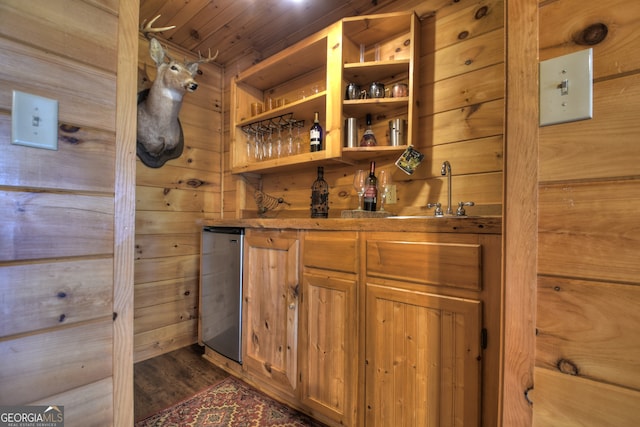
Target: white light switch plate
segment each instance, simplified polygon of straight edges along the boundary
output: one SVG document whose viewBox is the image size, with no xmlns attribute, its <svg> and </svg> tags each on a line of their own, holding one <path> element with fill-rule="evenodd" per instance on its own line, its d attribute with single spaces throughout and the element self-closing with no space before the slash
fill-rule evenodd
<svg viewBox="0 0 640 427">
<path fill-rule="evenodd" d="M 13 91 L 12 116 L 12 132 L 11 143 L 17 145 L 21 145 L 38 148 L 57 150 L 58 132 L 58 101 L 18 91 Z"/>
<path fill-rule="evenodd" d="M 592 91 L 593 73 L 592 48 L 540 62 L 540 82 L 539 89 L 540 125 L 543 126 L 592 118 Z"/>
</svg>

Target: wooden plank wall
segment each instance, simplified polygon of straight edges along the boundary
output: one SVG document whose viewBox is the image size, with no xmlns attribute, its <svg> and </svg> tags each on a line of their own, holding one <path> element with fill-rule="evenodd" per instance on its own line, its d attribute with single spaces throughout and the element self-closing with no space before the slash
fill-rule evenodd
<svg viewBox="0 0 640 427">
<path fill-rule="evenodd" d="M 448 159 L 453 167 L 453 201 L 474 201 L 477 206 L 467 210 L 469 214 L 501 214 L 502 193 L 504 98 L 504 29 L 503 0 L 471 0 L 455 2 L 440 0 L 403 0 L 370 12 L 385 12 L 413 10 L 423 19 L 421 24 L 419 140 L 415 147 L 426 155 L 424 162 L 412 176 L 407 175 L 392 165 L 398 156 L 377 158 L 377 168 L 390 170 L 397 185 L 398 204 L 388 206 L 389 211 L 399 214 L 427 214 L 426 203 L 438 201 L 446 205 L 447 182 L 440 174 L 441 163 Z M 264 192 L 275 197 L 282 197 L 291 205 L 265 215 L 275 217 L 305 217 L 309 215 L 310 186 L 315 178 L 315 169 L 294 173 L 268 175 L 242 178 L 229 175 L 228 114 L 225 120 L 225 153 L 224 218 L 255 217 L 258 211 L 253 197 L 255 189 L 261 184 Z M 357 197 L 351 185 L 355 169 L 368 169 L 368 159 L 357 165 L 325 167 L 325 178 L 330 186 L 330 217 L 339 217 L 342 210 L 353 209 L 357 206 Z M 239 72 L 260 58 L 257 53 L 227 68 L 226 82 Z M 383 139 L 388 122 L 382 119 L 375 129 Z M 228 82 L 225 86 L 225 100 L 229 97 Z"/>
<path fill-rule="evenodd" d="M 200 84 L 196 91 L 185 95 L 180 115 L 185 141 L 183 156 L 168 162 L 160 168 L 150 168 L 137 160 L 136 199 L 135 296 L 135 361 L 142 360 L 197 342 L 198 288 L 200 245 L 200 232 L 197 221 L 203 218 L 219 218 L 221 214 L 221 189 L 222 69 L 214 64 L 201 64 L 196 81 Z M 155 80 L 155 65 L 149 56 L 148 41 L 141 37 L 138 54 L 139 68 L 145 72 L 149 81 Z M 169 53 L 174 57 L 194 61 L 196 57 L 168 43 Z"/>
<path fill-rule="evenodd" d="M 131 258 L 134 250 L 121 245 L 134 239 L 131 226 L 116 233 L 114 224 L 125 225 L 134 217 L 127 218 L 127 206 L 133 206 L 133 191 L 127 192 L 127 182 L 133 182 L 133 168 L 127 166 L 127 137 L 125 124 L 135 121 L 134 104 L 119 103 L 118 121 L 124 128 L 116 129 L 117 90 L 116 77 L 125 85 L 134 78 L 134 69 L 119 68 L 119 42 L 127 42 L 127 35 L 120 32 L 120 13 L 127 14 L 123 27 L 131 29 L 129 17 L 137 22 L 137 2 L 132 2 L 136 9 L 121 7 L 118 0 L 54 0 L 25 2 L 18 0 L 7 0 L 0 2 L 0 143 L 3 152 L 0 158 L 0 389 L 0 405 L 35 404 L 57 404 L 65 406 L 66 426 L 98 426 L 122 424 L 132 420 L 132 376 L 126 379 L 128 369 L 121 364 L 131 363 L 129 326 L 125 316 L 117 317 L 132 306 L 130 298 L 115 302 L 114 297 L 124 297 L 128 285 L 113 274 L 126 273 L 126 266 L 114 267 L 114 259 Z M 18 90 L 59 100 L 58 151 L 11 145 L 12 90 Z M 124 400 L 122 408 L 114 408 L 114 393 Z M 124 351 L 114 356 L 115 348 Z"/>
<path fill-rule="evenodd" d="M 132 425 L 134 421 L 134 393 L 133 389 L 134 375 L 133 359 L 134 297 L 135 200 L 136 160 L 135 140 L 137 125 L 137 103 L 133 94 L 137 92 L 138 75 L 137 68 L 139 1 L 134 0 L 119 3 L 118 42 L 116 136 L 115 168 L 116 172 L 115 182 L 114 255 L 114 311 L 117 315 L 115 320 L 113 352 L 115 356 L 113 376 L 113 387 L 114 425 Z"/>
<path fill-rule="evenodd" d="M 496 426 L 532 426 L 532 413 L 528 393 L 533 386 L 533 369 L 535 354 L 535 293 L 537 274 L 537 204 L 538 185 L 537 181 L 538 159 L 538 103 L 531 101 L 538 98 L 538 0 L 521 0 L 505 2 L 506 85 L 505 166 L 502 250 L 502 274 L 503 292 L 501 316 L 502 348 L 500 379 L 500 418 Z"/>
<path fill-rule="evenodd" d="M 539 229 L 536 361 L 533 398 L 534 426 L 640 426 L 640 314 L 640 216 L 640 145 L 637 138 L 640 133 L 640 57 L 636 54 L 640 40 L 640 3 L 631 1 L 559 0 L 540 3 L 540 59 L 543 60 L 592 47 L 594 55 L 594 80 L 593 119 L 541 128 L 539 142 Z"/>
</svg>

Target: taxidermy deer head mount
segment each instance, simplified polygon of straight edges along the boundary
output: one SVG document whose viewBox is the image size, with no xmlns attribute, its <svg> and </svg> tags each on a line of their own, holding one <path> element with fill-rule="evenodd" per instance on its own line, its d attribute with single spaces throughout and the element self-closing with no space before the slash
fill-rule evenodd
<svg viewBox="0 0 640 427">
<path fill-rule="evenodd" d="M 210 50 L 207 59 L 199 55 L 199 60 L 194 62 L 178 61 L 171 58 L 155 37 L 150 39 L 150 55 L 157 67 L 157 75 L 150 88 L 138 93 L 137 121 L 137 154 L 145 165 L 156 168 L 161 167 L 168 160 L 179 157 L 182 153 L 184 142 L 183 132 L 178 117 L 185 93 L 195 91 L 198 86 L 195 80 L 199 64 L 214 61 L 218 53 L 212 57 Z M 165 31 L 175 27 L 151 28 L 152 24 L 158 19 L 159 15 L 140 30 L 148 37 L 148 33 Z"/>
</svg>

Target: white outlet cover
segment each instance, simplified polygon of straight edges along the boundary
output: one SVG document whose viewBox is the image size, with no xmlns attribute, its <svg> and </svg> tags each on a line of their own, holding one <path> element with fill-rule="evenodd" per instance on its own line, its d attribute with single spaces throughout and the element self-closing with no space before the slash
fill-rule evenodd
<svg viewBox="0 0 640 427">
<path fill-rule="evenodd" d="M 393 204 L 397 203 L 396 185 L 394 184 L 393 184 L 389 186 L 389 192 L 386 197 L 386 201 L 384 201 L 388 204 Z"/>
<path fill-rule="evenodd" d="M 539 68 L 540 76 L 539 94 L 540 126 L 583 120 L 592 118 L 593 78 L 593 54 L 591 48 L 540 62 Z"/>
<path fill-rule="evenodd" d="M 58 150 L 58 101 L 14 90 L 12 104 L 12 130 L 11 143 L 15 145 L 21 145 L 38 148 L 54 150 Z"/>
</svg>

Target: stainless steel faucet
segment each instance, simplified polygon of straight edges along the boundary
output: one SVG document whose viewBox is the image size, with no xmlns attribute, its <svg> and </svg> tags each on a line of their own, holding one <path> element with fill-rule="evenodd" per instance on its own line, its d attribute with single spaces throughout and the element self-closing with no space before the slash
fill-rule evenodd
<svg viewBox="0 0 640 427">
<path fill-rule="evenodd" d="M 448 203 L 447 208 L 445 214 L 448 215 L 453 215 L 452 204 L 452 187 L 451 166 L 449 161 L 444 161 L 441 167 L 441 176 L 448 176 Z"/>
</svg>

